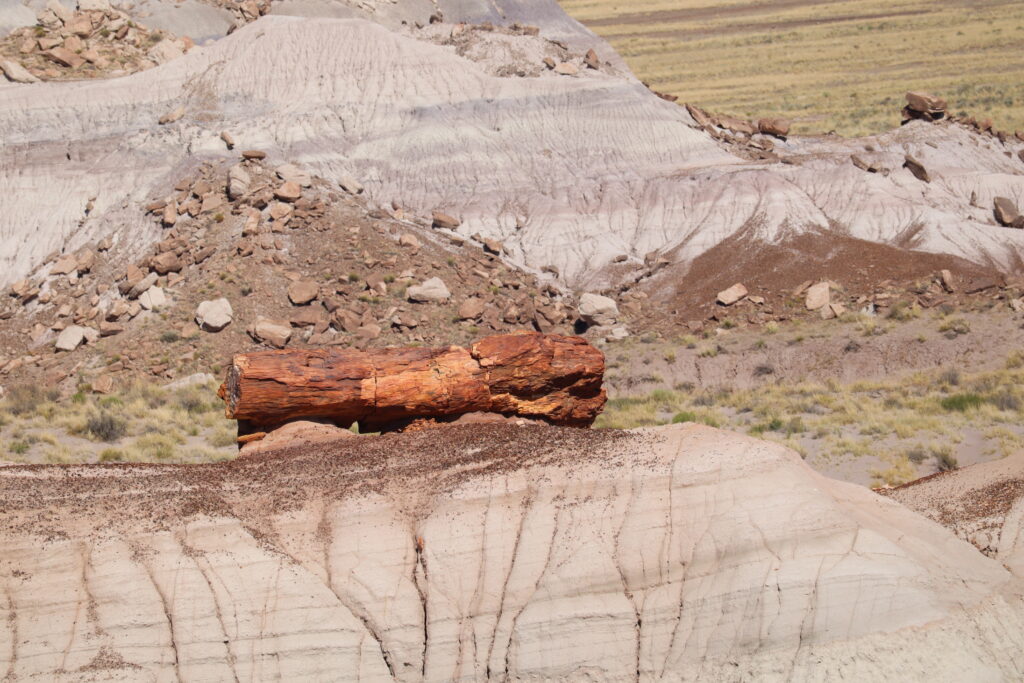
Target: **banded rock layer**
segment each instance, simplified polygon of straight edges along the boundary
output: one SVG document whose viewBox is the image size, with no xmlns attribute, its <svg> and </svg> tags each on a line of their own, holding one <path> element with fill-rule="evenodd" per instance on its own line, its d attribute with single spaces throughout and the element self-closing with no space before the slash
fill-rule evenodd
<svg viewBox="0 0 1024 683">
<path fill-rule="evenodd" d="M 1024 673 L 1024 611 L 1017 578 L 942 527 L 862 488 L 815 475 L 795 453 L 770 443 L 689 424 L 635 432 L 599 432 L 550 427 L 465 426 L 398 435 L 350 438 L 324 446 L 205 466 L 7 467 L 0 474 L 0 671 L 11 680 L 527 680 L 941 680 L 1019 680 Z"/>
</svg>

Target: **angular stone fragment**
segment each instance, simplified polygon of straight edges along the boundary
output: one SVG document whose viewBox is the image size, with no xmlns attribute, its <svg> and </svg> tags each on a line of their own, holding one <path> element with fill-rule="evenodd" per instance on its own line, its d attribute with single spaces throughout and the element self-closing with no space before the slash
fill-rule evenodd
<svg viewBox="0 0 1024 683">
<path fill-rule="evenodd" d="M 227 193 L 229 198 L 233 200 L 240 198 L 248 192 L 251 182 L 251 178 L 249 174 L 241 164 L 236 164 L 229 169 L 228 174 L 228 180 Z"/>
<path fill-rule="evenodd" d="M 439 277 L 435 277 L 427 280 L 420 285 L 416 285 L 412 286 L 407 289 L 407 296 L 409 301 L 419 303 L 428 303 L 426 302 L 441 303 L 447 301 L 451 295 L 445 283 Z"/>
<path fill-rule="evenodd" d="M 908 107 L 915 112 L 931 114 L 937 114 L 945 112 L 947 108 L 947 104 L 945 100 L 925 92 L 915 92 L 911 91 L 906 93 L 906 98 L 908 103 Z"/>
<path fill-rule="evenodd" d="M 440 228 L 452 230 L 456 229 L 461 225 L 461 221 L 451 215 L 438 211 L 434 211 L 432 215 L 432 226 L 435 228 Z"/>
<path fill-rule="evenodd" d="M 166 251 L 155 256 L 150 259 L 150 268 L 160 275 L 165 275 L 171 272 L 178 272 L 182 270 L 184 264 L 174 251 Z"/>
<path fill-rule="evenodd" d="M 907 169 L 918 179 L 926 183 L 930 183 L 930 175 L 922 163 L 917 160 L 911 154 L 906 154 L 903 167 Z"/>
<path fill-rule="evenodd" d="M 274 191 L 274 195 L 278 200 L 289 202 L 294 202 L 302 196 L 302 189 L 299 184 L 291 181 L 287 181 Z"/>
<path fill-rule="evenodd" d="M 166 125 L 177 121 L 183 118 L 186 112 L 185 107 L 184 106 L 180 106 L 175 109 L 162 115 L 158 120 L 158 125 Z"/>
<path fill-rule="evenodd" d="M 618 319 L 619 311 L 616 302 L 611 298 L 593 293 L 584 293 L 580 298 L 577 310 L 581 320 L 588 325 L 610 325 Z"/>
<path fill-rule="evenodd" d="M 403 233 L 399 239 L 399 245 L 401 246 L 411 248 L 414 252 L 422 247 L 419 239 L 413 235 L 408 233 Z"/>
<path fill-rule="evenodd" d="M 465 300 L 460 306 L 458 310 L 458 316 L 460 320 L 474 320 L 479 318 L 483 313 L 485 306 L 484 300 L 478 297 L 472 297 Z"/>
<path fill-rule="evenodd" d="M 232 135 L 227 131 L 223 131 L 219 134 L 221 139 L 229 150 L 233 149 L 235 145 L 235 141 Z"/>
<path fill-rule="evenodd" d="M 168 301 L 162 287 L 152 286 L 139 296 L 139 302 L 143 309 L 148 310 L 158 310 L 167 305 Z"/>
<path fill-rule="evenodd" d="M 997 222 L 1001 225 L 1007 227 L 1022 227 L 1017 225 L 1021 216 L 1014 202 L 1010 198 L 1000 196 L 994 198 L 994 215 Z"/>
<path fill-rule="evenodd" d="M 809 310 L 814 311 L 830 305 L 830 282 L 820 282 L 813 285 L 806 290 L 805 306 Z"/>
<path fill-rule="evenodd" d="M 575 64 L 567 62 L 563 62 L 556 65 L 553 70 L 556 73 L 562 75 L 573 76 L 578 75 L 579 69 Z"/>
<path fill-rule="evenodd" d="M 309 280 L 300 280 L 292 283 L 288 288 L 288 297 L 292 304 L 297 305 L 303 305 L 308 304 L 317 298 L 319 294 L 319 287 L 317 283 Z"/>
<path fill-rule="evenodd" d="M 364 190 L 363 185 L 352 176 L 344 173 L 338 181 L 340 187 L 350 194 L 360 194 Z"/>
<path fill-rule="evenodd" d="M 790 134 L 791 123 L 788 119 L 780 118 L 761 118 L 758 122 L 757 126 L 760 133 L 784 139 Z"/>
<path fill-rule="evenodd" d="M 309 173 L 294 164 L 285 164 L 276 168 L 275 171 L 280 178 L 285 181 L 294 183 L 301 187 L 309 187 L 312 183 L 312 179 Z"/>
<path fill-rule="evenodd" d="M 599 58 L 596 52 L 592 49 L 589 49 L 584 58 L 584 62 L 587 67 L 594 70 L 598 70 L 600 67 L 600 63 Z"/>
<path fill-rule="evenodd" d="M 44 57 L 58 64 L 71 68 L 77 68 L 85 64 L 85 60 L 69 50 L 63 47 L 55 47 L 42 53 Z"/>
<path fill-rule="evenodd" d="M 32 74 L 18 62 L 10 59 L 5 60 L 0 60 L 0 69 L 9 81 L 20 83 L 34 83 L 40 80 Z"/>
<path fill-rule="evenodd" d="M 747 288 L 742 283 L 738 283 L 718 293 L 717 298 L 718 303 L 725 306 L 730 306 L 740 301 L 747 296 L 748 292 Z"/>
<path fill-rule="evenodd" d="M 64 329 L 57 338 L 55 344 L 56 351 L 64 351 L 68 352 L 73 351 L 85 341 L 85 328 L 78 325 L 71 325 Z"/>
<path fill-rule="evenodd" d="M 264 318 L 259 318 L 248 330 L 249 334 L 257 341 L 279 348 L 284 348 L 290 339 L 292 334 L 292 327 L 287 323 L 274 321 Z"/>
<path fill-rule="evenodd" d="M 77 260 L 74 255 L 68 254 L 63 256 L 55 262 L 50 272 L 51 275 L 63 275 L 71 273 L 77 270 Z"/>
<path fill-rule="evenodd" d="M 242 157 L 247 160 L 260 160 L 265 159 L 267 155 L 266 152 L 259 150 L 246 150 L 241 152 Z"/>
</svg>

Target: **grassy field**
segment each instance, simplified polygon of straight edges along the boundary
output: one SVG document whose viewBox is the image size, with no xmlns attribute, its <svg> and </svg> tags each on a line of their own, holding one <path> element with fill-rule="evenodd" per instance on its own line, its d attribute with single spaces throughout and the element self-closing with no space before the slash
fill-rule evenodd
<svg viewBox="0 0 1024 683">
<path fill-rule="evenodd" d="M 905 90 L 926 90 L 946 97 L 953 112 L 992 118 L 1000 130 L 1024 129 L 1024 2 L 968 2 L 964 0 L 845 0 L 841 1 L 787 0 L 764 2 L 741 0 L 656 0 L 630 4 L 619 0 L 560 0 L 566 11 L 612 43 L 638 76 L 654 88 L 714 111 L 752 117 L 779 115 L 794 118 L 796 132 L 837 132 L 844 135 L 875 133 L 898 125 Z"/>
<path fill-rule="evenodd" d="M 898 485 L 936 471 L 1005 456 L 1024 448 L 1024 353 L 1011 354 L 1003 369 L 969 374 L 952 369 L 916 373 L 908 378 L 843 385 L 837 382 L 819 383 L 766 384 L 754 389 L 699 390 L 683 386 L 675 390 L 655 390 L 645 396 L 612 398 L 595 426 L 601 428 L 630 428 L 680 422 L 698 422 L 777 441 L 797 451 L 819 470 L 828 471 L 858 462 L 874 484 Z"/>
</svg>

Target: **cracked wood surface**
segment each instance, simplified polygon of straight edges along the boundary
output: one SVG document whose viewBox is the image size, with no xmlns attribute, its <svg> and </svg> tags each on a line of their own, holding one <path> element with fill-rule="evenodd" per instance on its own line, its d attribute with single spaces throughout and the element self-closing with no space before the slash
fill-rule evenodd
<svg viewBox="0 0 1024 683">
<path fill-rule="evenodd" d="M 942 527 L 861 487 L 829 480 L 811 471 L 796 454 L 772 443 L 689 424 L 626 433 L 505 425 L 447 427 L 416 433 L 357 438 L 222 464 L 194 466 L 19 466 L 0 469 L 0 668 L 7 680 L 343 680 L 360 681 L 605 680 L 932 680 L 954 671 L 989 680 L 1019 680 L 1024 673 L 1024 610 L 1019 579 Z"/>
<path fill-rule="evenodd" d="M 472 412 L 491 412 L 545 420 L 556 425 L 587 426 L 593 423 L 605 402 L 603 354 L 580 337 L 529 333 L 485 337 L 467 349 L 455 346 L 444 348 L 393 348 L 362 351 L 336 348 L 255 352 L 235 355 L 219 394 L 226 404 L 226 417 L 246 421 L 252 431 L 268 430 L 285 421 L 303 417 L 326 418 L 346 427 L 358 421 L 363 431 L 376 431 L 382 426 L 408 419 L 450 418 Z"/>
</svg>

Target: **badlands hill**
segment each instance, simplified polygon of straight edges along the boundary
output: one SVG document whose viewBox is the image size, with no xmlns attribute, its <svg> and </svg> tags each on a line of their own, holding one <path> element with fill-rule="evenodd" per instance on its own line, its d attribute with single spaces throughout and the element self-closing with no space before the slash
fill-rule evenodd
<svg viewBox="0 0 1024 683">
<path fill-rule="evenodd" d="M 692 425 L 633 432 L 604 432 L 533 426 L 468 426 L 376 437 L 364 436 L 205 466 L 12 467 L 0 469 L 0 669 L 12 680 L 533 680 L 1018 680 L 1024 672 L 1021 579 L 942 527 L 866 489 L 817 476 L 791 451 L 765 442 Z"/>
</svg>

